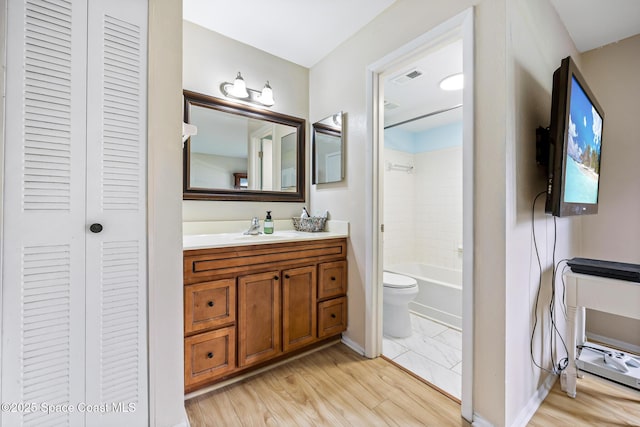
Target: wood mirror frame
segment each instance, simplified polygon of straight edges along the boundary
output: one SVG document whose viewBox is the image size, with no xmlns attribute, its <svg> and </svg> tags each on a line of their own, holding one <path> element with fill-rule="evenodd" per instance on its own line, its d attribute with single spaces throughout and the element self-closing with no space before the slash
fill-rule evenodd
<svg viewBox="0 0 640 427">
<path fill-rule="evenodd" d="M 296 191 L 245 190 L 231 189 L 201 188 L 190 187 L 190 171 L 191 137 L 184 143 L 183 170 L 183 200 L 245 201 L 300 202 L 305 202 L 305 174 L 306 132 L 304 119 L 233 102 L 187 90 L 184 90 L 184 119 L 185 123 L 191 123 L 190 114 L 192 106 L 197 106 L 254 119 L 293 127 L 296 131 Z"/>
</svg>

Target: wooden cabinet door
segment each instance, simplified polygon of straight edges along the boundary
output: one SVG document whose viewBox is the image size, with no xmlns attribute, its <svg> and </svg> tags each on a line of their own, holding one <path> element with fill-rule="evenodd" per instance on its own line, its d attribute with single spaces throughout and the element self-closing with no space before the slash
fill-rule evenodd
<svg viewBox="0 0 640 427">
<path fill-rule="evenodd" d="M 316 326 L 317 322 L 316 309 L 316 269 L 314 265 L 282 271 L 283 281 L 282 287 L 283 293 L 283 348 L 285 352 L 307 345 L 316 339 Z"/>
<path fill-rule="evenodd" d="M 280 279 L 278 271 L 274 271 L 238 277 L 238 367 L 244 367 L 256 364 L 274 357 L 281 353 L 281 310 Z"/>
</svg>

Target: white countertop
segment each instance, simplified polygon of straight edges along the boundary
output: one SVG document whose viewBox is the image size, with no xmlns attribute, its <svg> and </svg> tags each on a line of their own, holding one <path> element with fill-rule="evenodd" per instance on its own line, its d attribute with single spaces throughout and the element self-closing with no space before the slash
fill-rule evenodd
<svg viewBox="0 0 640 427">
<path fill-rule="evenodd" d="M 273 234 L 246 235 L 242 234 L 249 227 L 250 221 L 229 221 L 193 222 L 183 224 L 183 250 L 188 250 L 237 246 L 317 240 L 348 237 L 349 233 L 348 222 L 344 221 L 328 220 L 324 232 L 302 232 L 293 230 L 292 220 L 274 220 L 274 226 L 275 230 Z"/>
</svg>

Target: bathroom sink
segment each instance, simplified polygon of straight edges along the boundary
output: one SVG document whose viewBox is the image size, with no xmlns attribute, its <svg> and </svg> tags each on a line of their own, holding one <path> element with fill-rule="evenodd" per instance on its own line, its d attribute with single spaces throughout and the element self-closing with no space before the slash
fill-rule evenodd
<svg viewBox="0 0 640 427">
<path fill-rule="evenodd" d="M 240 240 L 250 240 L 248 241 L 256 240 L 254 241 L 266 240 L 289 239 L 299 237 L 298 232 L 292 231 L 284 231 L 280 232 L 275 232 L 272 234 L 247 235 L 241 234 L 243 235 L 238 235 L 233 239 Z"/>
<path fill-rule="evenodd" d="M 249 245 L 254 245 L 318 240 L 348 237 L 348 222 L 334 221 L 333 231 L 313 232 L 303 232 L 292 229 L 290 220 L 275 220 L 275 230 L 273 234 L 246 235 L 242 233 L 247 229 L 249 224 L 245 221 L 235 221 L 214 223 L 215 227 L 204 223 L 185 223 L 185 233 L 183 237 L 183 250 L 192 250 Z"/>
<path fill-rule="evenodd" d="M 304 239 L 310 233 L 303 233 L 292 230 L 286 230 L 282 231 L 277 231 L 272 234 L 246 235 L 241 233 L 218 233 L 210 234 L 188 235 L 183 235 L 183 248 L 188 249 L 214 247 L 267 243 L 277 241 Z"/>
</svg>

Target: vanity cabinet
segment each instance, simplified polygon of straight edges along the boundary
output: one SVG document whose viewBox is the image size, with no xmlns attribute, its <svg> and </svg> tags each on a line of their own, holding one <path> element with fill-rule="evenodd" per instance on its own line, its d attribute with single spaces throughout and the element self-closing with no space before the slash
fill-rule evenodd
<svg viewBox="0 0 640 427">
<path fill-rule="evenodd" d="M 184 251 L 185 353 L 185 391 L 190 392 L 314 347 L 339 336 L 347 327 L 347 279 L 346 238 L 191 250 Z"/>
</svg>

